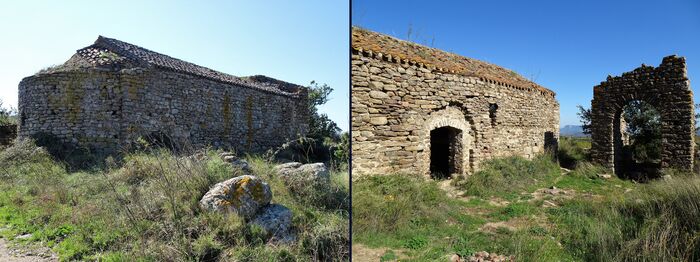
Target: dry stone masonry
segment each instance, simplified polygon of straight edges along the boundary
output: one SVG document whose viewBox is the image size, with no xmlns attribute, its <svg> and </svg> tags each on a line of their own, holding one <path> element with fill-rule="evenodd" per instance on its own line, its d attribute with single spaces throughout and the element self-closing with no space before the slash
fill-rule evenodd
<svg viewBox="0 0 700 262">
<path fill-rule="evenodd" d="M 352 112 L 353 174 L 383 174 L 401 172 L 437 177 L 467 174 L 477 169 L 480 162 L 495 157 L 514 155 L 530 157 L 556 146 L 559 134 L 559 105 L 555 98 L 555 93 L 532 82 L 512 71 L 491 64 L 393 38 L 388 36 L 358 28 L 352 28 Z"/>
<path fill-rule="evenodd" d="M 23 137 L 33 136 L 41 133 L 53 135 L 66 142 L 87 146 L 97 152 L 112 153 L 140 137 L 157 135 L 167 137 L 172 143 L 191 145 L 197 147 L 211 145 L 235 148 L 238 152 L 259 152 L 275 147 L 308 132 L 307 90 L 303 87 L 263 76 L 236 77 L 161 54 L 121 41 L 100 36 L 93 45 L 81 49 L 63 65 L 46 70 L 24 79 L 19 85 L 19 135 Z"/>
<path fill-rule="evenodd" d="M 591 108 L 591 129 L 592 143 L 591 154 L 592 160 L 609 168 L 618 173 L 621 159 L 621 148 L 625 140 L 623 131 L 625 124 L 621 115 L 623 107 L 632 101 L 638 100 L 648 103 L 658 111 L 661 119 L 662 147 L 660 167 L 665 168 L 669 167 L 688 170 L 692 169 L 693 164 L 694 140 L 694 113 L 693 96 L 687 74 L 685 58 L 673 55 L 663 58 L 662 63 L 657 67 L 643 65 L 636 69 L 616 77 L 608 76 L 607 80 L 594 87 L 594 95 Z"/>
</svg>

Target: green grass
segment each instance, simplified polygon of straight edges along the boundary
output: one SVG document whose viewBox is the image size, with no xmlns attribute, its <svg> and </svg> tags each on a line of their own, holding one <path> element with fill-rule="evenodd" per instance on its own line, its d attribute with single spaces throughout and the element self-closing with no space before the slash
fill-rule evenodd
<svg viewBox="0 0 700 262">
<path fill-rule="evenodd" d="M 517 196 L 520 192 L 529 191 L 547 184 L 553 180 L 560 172 L 559 166 L 547 155 L 539 155 L 532 160 L 528 160 L 524 158 L 515 156 L 506 158 L 494 159 L 487 161 L 481 169 L 466 179 L 462 179 L 455 182 L 456 185 L 469 195 L 486 197 L 487 196 L 498 196 L 507 199 L 511 199 Z"/>
<path fill-rule="evenodd" d="M 385 247 L 401 253 L 409 261 L 444 261 L 452 254 L 467 256 L 481 250 L 512 256 L 518 261 L 698 261 L 700 255 L 700 177 L 679 171 L 667 170 L 673 177 L 670 181 L 656 180 L 646 183 L 638 183 L 614 177 L 605 180 L 598 175 L 611 172 L 605 168 L 591 164 L 583 157 L 577 160 L 575 169 L 563 175 L 555 162 L 543 155 L 532 160 L 514 157 L 493 160 L 481 166 L 482 170 L 455 184 L 466 193 L 462 199 L 448 198 L 435 182 L 404 174 L 395 174 L 361 178 L 353 183 L 353 240 L 357 243 L 376 248 Z M 535 200 L 531 194 L 539 188 L 552 188 L 573 192 L 571 197 L 545 195 L 545 199 Z M 588 146 L 587 141 L 569 140 L 569 152 L 586 152 L 581 146 Z M 501 227 L 484 231 L 486 223 L 509 225 L 512 229 Z M 507 205 L 493 204 L 493 198 L 510 201 Z M 548 207 L 541 205 L 545 200 L 556 204 Z"/>
<path fill-rule="evenodd" d="M 8 226 L 9 230 L 2 231 L 2 237 L 13 240 L 15 236 L 28 233 L 32 234 L 31 239 L 22 241 L 36 242 L 51 247 L 63 261 L 75 260 L 100 261 L 206 261 L 305 261 L 309 260 L 338 261 L 348 258 L 348 173 L 331 172 L 331 185 L 323 191 L 305 191 L 313 196 L 314 201 L 300 200 L 274 172 L 273 164 L 254 156 L 247 157 L 254 174 L 269 182 L 273 193 L 273 202 L 285 205 L 293 211 L 293 227 L 297 234 L 297 242 L 287 245 L 266 245 L 267 234 L 261 228 L 248 225 L 237 216 L 226 216 L 201 210 L 198 205 L 199 200 L 211 185 L 243 173 L 219 159 L 216 151 L 208 151 L 199 158 L 173 154 L 164 150 L 127 154 L 121 161 L 107 160 L 106 167 L 71 173 L 62 163 L 56 161 L 44 150 L 36 147 L 29 141 L 19 141 L 14 146 L 0 150 L 0 227 Z"/>
</svg>

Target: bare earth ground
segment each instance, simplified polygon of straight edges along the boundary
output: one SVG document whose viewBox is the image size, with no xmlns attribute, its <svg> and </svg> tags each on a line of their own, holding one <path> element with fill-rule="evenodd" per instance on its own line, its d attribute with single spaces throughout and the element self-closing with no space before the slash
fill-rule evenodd
<svg viewBox="0 0 700 262">
<path fill-rule="evenodd" d="M 40 249 L 34 250 L 23 248 L 18 248 L 9 243 L 4 239 L 0 237 L 0 261 L 5 262 L 51 262 L 58 261 L 58 258 L 48 250 L 42 250 Z"/>
<path fill-rule="evenodd" d="M 352 244 L 352 255 L 353 261 L 380 261 L 380 259 L 386 252 L 390 248 L 371 248 L 366 246 L 362 244 Z M 399 259 L 403 259 L 402 253 L 400 250 L 392 249 L 392 250 L 396 255 Z"/>
</svg>

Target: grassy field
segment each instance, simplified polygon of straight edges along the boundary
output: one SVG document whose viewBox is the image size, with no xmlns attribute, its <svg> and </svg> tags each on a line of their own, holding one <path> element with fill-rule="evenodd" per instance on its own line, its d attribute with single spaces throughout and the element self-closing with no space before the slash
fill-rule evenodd
<svg viewBox="0 0 700 262">
<path fill-rule="evenodd" d="M 486 251 L 515 257 L 516 261 L 698 261 L 700 255 L 700 177 L 675 171 L 671 180 L 658 180 L 643 184 L 611 177 L 607 179 L 598 175 L 607 173 L 605 169 L 586 162 L 586 146 L 590 147 L 590 143 L 580 139 L 561 139 L 559 158 L 565 155 L 575 167 L 572 171 L 563 170 L 549 157 L 543 155 L 531 160 L 514 157 L 492 160 L 480 171 L 463 180 L 456 180 L 446 189 L 444 182 L 423 180 L 404 175 L 390 175 L 366 177 L 353 182 L 353 243 L 372 249 L 383 250 L 380 260 L 423 261 L 445 261 L 453 254 L 468 256 L 478 251 Z M 459 192 L 458 196 L 448 196 L 448 191 Z"/>
<path fill-rule="evenodd" d="M 248 225 L 236 216 L 226 216 L 201 210 L 198 205 L 199 200 L 211 185 L 243 173 L 219 159 L 216 151 L 206 151 L 193 155 L 175 155 L 166 150 L 157 150 L 128 154 L 118 161 L 108 159 L 105 166 L 68 172 L 65 164 L 56 161 L 42 148 L 38 148 L 30 141 L 19 141 L 12 147 L 0 149 L 0 229 L 0 236 L 15 242 L 37 243 L 51 247 L 62 260 L 115 261 L 340 261 L 348 258 L 348 174 L 344 172 L 332 172 L 332 191 L 316 193 L 319 197 L 301 198 L 292 193 L 275 174 L 272 164 L 257 157 L 247 157 L 254 175 L 262 178 L 270 184 L 273 194 L 273 202 L 285 205 L 293 211 L 293 226 L 297 234 L 297 242 L 289 245 L 266 245 L 268 235 L 260 227 Z M 29 238 L 17 239 L 22 234 L 32 234 Z"/>
</svg>

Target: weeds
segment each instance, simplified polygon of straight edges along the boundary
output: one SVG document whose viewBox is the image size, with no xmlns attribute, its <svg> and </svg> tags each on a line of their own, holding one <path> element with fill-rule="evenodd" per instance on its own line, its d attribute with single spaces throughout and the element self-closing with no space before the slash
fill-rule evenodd
<svg viewBox="0 0 700 262">
<path fill-rule="evenodd" d="M 0 152 L 0 169 L 3 178 L 0 182 L 0 225 L 8 225 L 11 229 L 3 232 L 4 238 L 27 233 L 33 234 L 30 241 L 41 242 L 51 247 L 62 260 L 89 260 L 112 261 L 136 260 L 147 261 L 243 261 L 261 258 L 286 261 L 305 260 L 338 261 L 348 258 L 348 215 L 346 197 L 325 208 L 310 206 L 293 198 L 287 187 L 275 176 L 273 165 L 259 157 L 248 157 L 254 175 L 262 177 L 268 181 L 273 192 L 273 201 L 289 207 L 294 212 L 293 227 L 298 236 L 298 241 L 289 245 L 269 246 L 265 244 L 268 236 L 261 228 L 249 225 L 236 216 L 226 216 L 201 210 L 198 205 L 199 200 L 213 184 L 238 175 L 244 172 L 219 159 L 217 151 L 205 151 L 195 154 L 174 154 L 167 150 L 159 149 L 125 154 L 119 162 L 109 159 L 101 167 L 73 173 L 63 164 L 54 160 L 46 150 L 36 147 L 30 140 L 22 140 Z M 347 196 L 347 182 L 339 183 L 347 174 L 331 173 L 331 186 L 338 194 Z"/>
</svg>

